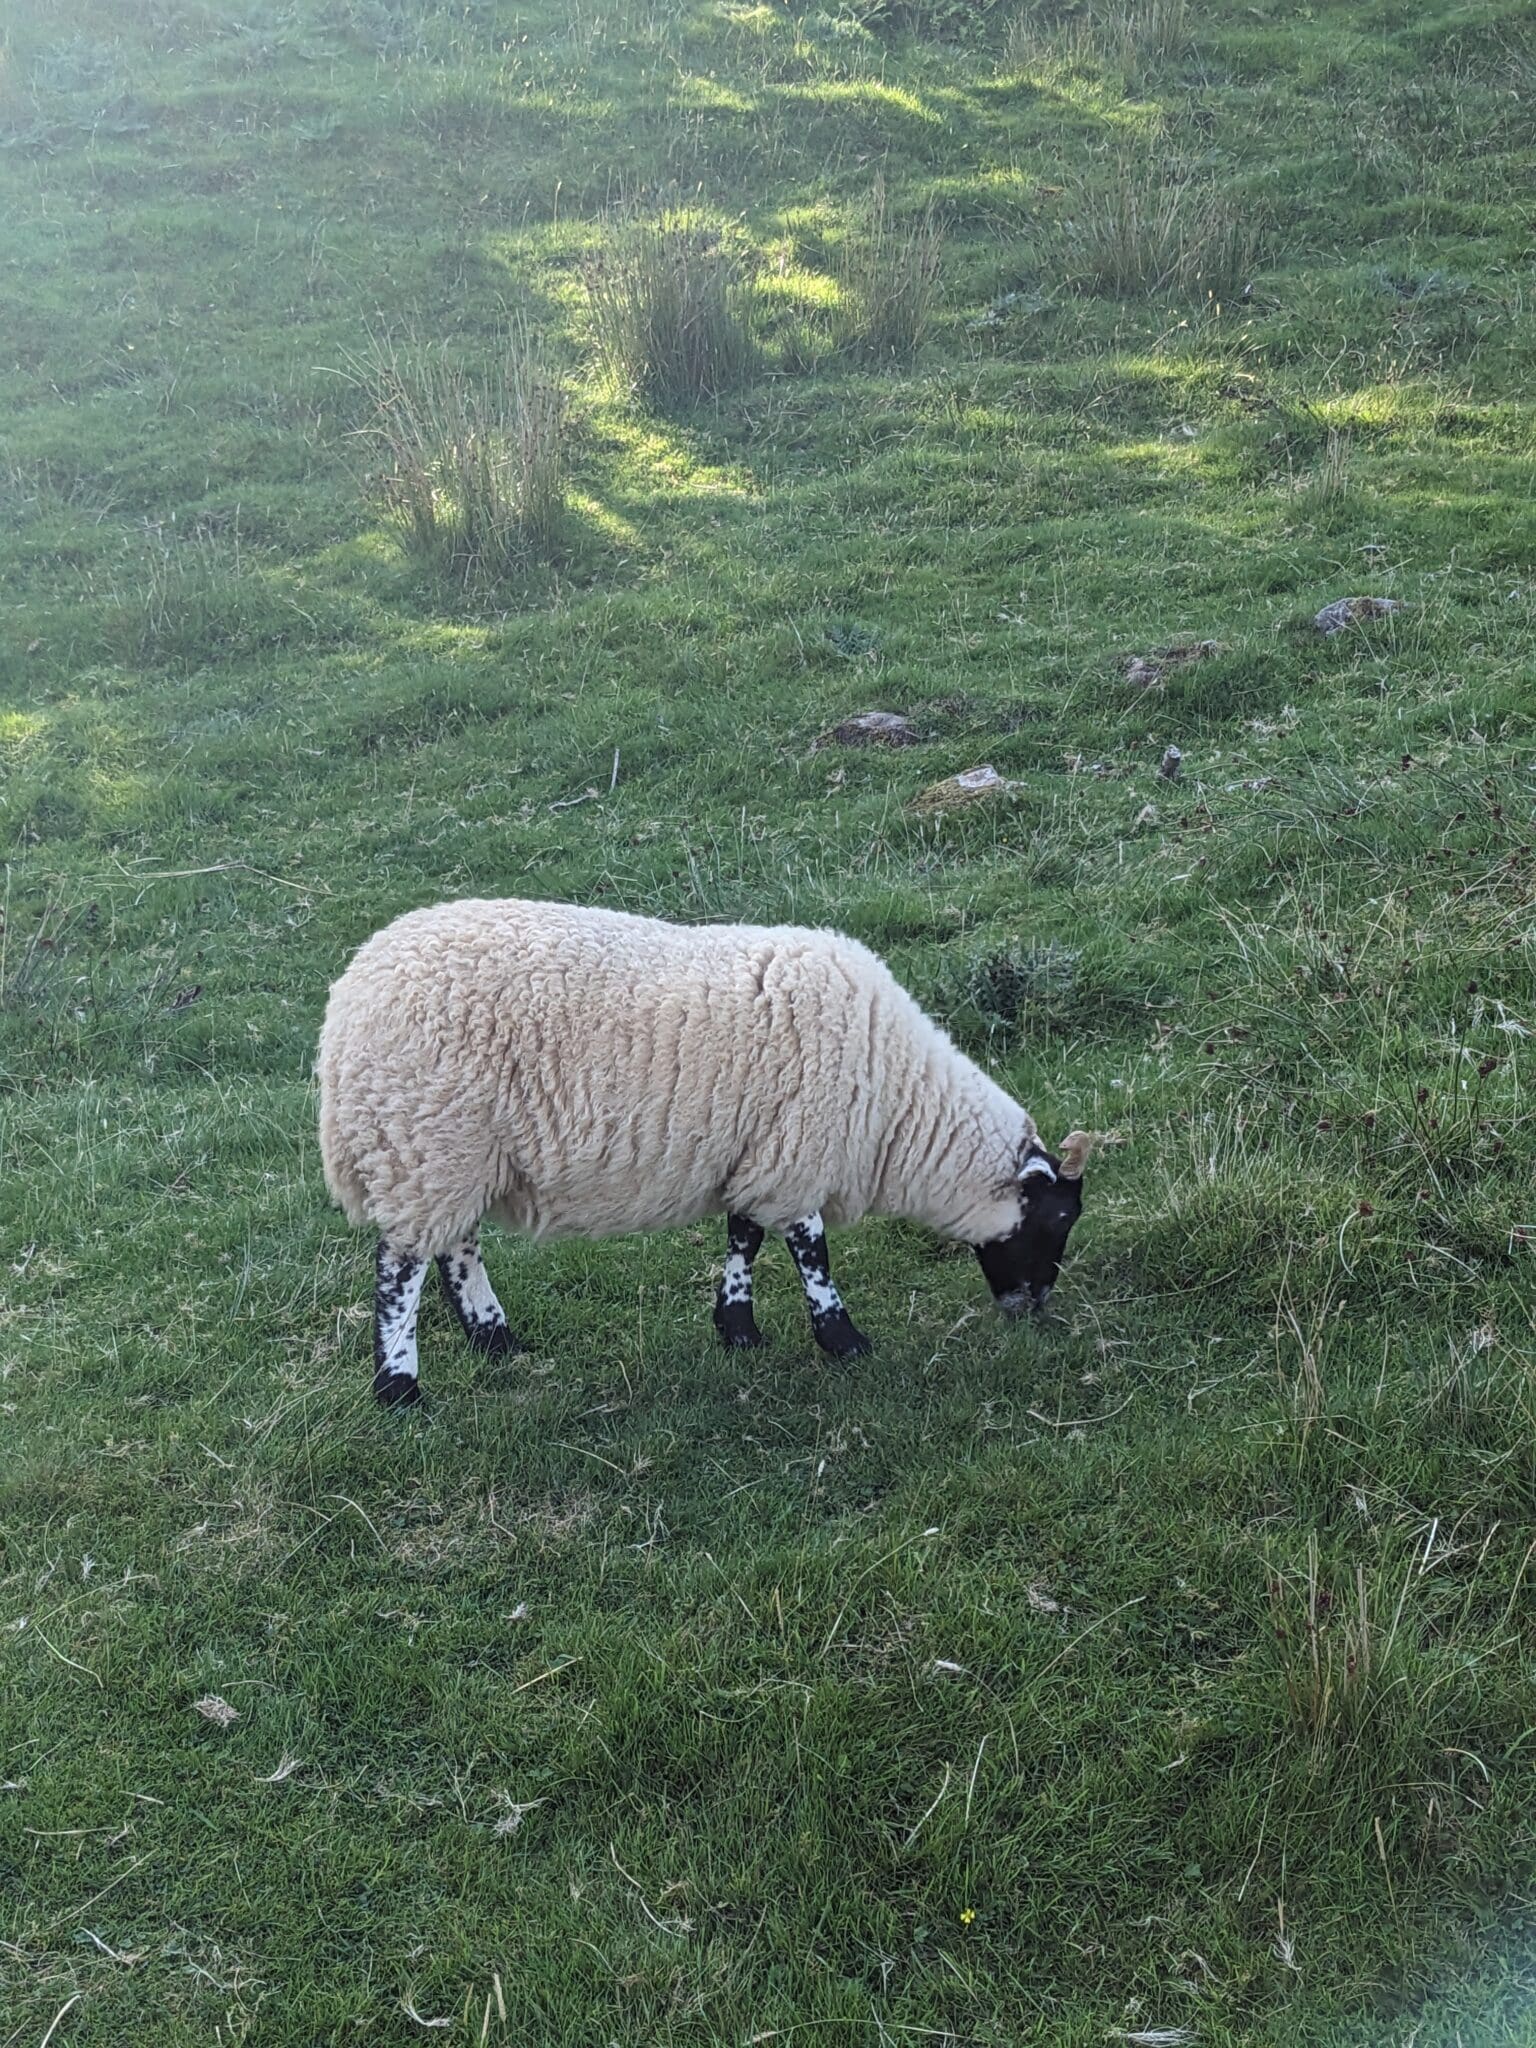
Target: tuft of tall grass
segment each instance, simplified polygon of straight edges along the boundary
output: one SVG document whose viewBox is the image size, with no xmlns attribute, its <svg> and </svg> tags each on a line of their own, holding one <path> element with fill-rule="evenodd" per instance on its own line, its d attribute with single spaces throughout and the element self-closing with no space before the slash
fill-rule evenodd
<svg viewBox="0 0 1536 2048">
<path fill-rule="evenodd" d="M 1026 4 L 1010 16 L 1004 28 L 1001 51 L 1001 72 L 1006 76 L 1047 71 L 1072 72 L 1103 60 L 1089 17 L 1076 13 L 1063 20 L 1047 19 L 1035 5 Z"/>
<path fill-rule="evenodd" d="M 970 41 L 984 31 L 989 16 L 1000 6 L 1002 0 L 845 0 L 838 12 L 858 25 L 927 40 Z"/>
<path fill-rule="evenodd" d="M 1177 61 L 1189 46 L 1188 0 L 1105 0 L 1092 17 L 1092 34 L 1103 50 L 1107 60 L 1132 86 Z"/>
<path fill-rule="evenodd" d="M 1026 6 L 1009 18 L 1003 37 L 1002 65 L 1005 75 L 1042 70 L 1057 72 L 1118 72 L 1126 87 L 1133 90 L 1183 56 L 1190 45 L 1188 0 L 1104 0 L 1089 11 L 1050 20 L 1035 6 Z"/>
<path fill-rule="evenodd" d="M 1166 292 L 1181 296 L 1231 297 L 1257 264 L 1260 242 L 1258 228 L 1212 182 L 1160 166 L 1139 167 L 1121 158 L 1106 182 L 1080 184 L 1068 227 L 1071 280 L 1081 289 L 1106 296 L 1126 297 Z"/>
<path fill-rule="evenodd" d="M 383 497 L 405 553 L 469 587 L 557 556 L 563 534 L 569 417 L 565 389 L 542 364 L 530 333 L 516 329 L 506 340 L 491 374 L 478 379 L 440 353 L 412 363 L 386 344 L 378 347 L 364 368 L 374 410 L 363 431 L 383 457 Z"/>
<path fill-rule="evenodd" d="M 899 220 L 892 209 L 883 173 L 875 178 L 868 205 L 843 243 L 839 267 L 840 303 L 835 336 L 838 346 L 847 353 L 872 362 L 904 362 L 912 358 L 932 330 L 938 299 L 944 235 L 943 225 L 931 201 L 916 218 Z"/>
<path fill-rule="evenodd" d="M 1358 1565 L 1341 1583 L 1324 1569 L 1317 1533 L 1309 1535 L 1303 1569 L 1269 1575 L 1270 1624 L 1289 1735 L 1305 1750 L 1311 1771 L 1325 1773 L 1344 1753 L 1368 1753 L 1390 1771 L 1439 1753 L 1434 1723 L 1446 1716 L 1466 1718 L 1471 1701 L 1453 1697 L 1476 1669 L 1478 1630 L 1470 1621 L 1477 1567 L 1472 1565 L 1457 1613 L 1455 1597 L 1425 1577 L 1435 1569 L 1435 1523 L 1421 1551 L 1403 1559 L 1400 1576 Z"/>
<path fill-rule="evenodd" d="M 737 256 L 714 226 L 684 214 L 622 219 L 606 246 L 591 256 L 585 267 L 585 281 L 597 354 L 611 381 L 636 396 L 661 408 L 719 398 L 751 377 L 758 357 L 751 330 L 750 286 Z"/>
<path fill-rule="evenodd" d="M 1317 467 L 1297 479 L 1298 494 L 1309 510 L 1319 513 L 1335 508 L 1348 499 L 1351 493 L 1351 437 L 1330 427 Z"/>
<path fill-rule="evenodd" d="M 1373 1688 L 1389 1671 L 1407 1589 L 1406 1581 L 1390 1620 L 1376 1615 L 1363 1568 L 1356 1567 L 1353 1584 L 1342 1598 L 1323 1582 L 1317 1535 L 1309 1535 L 1305 1572 L 1298 1577 L 1273 1576 L 1269 1586 L 1272 1626 L 1279 1653 L 1290 1720 L 1319 1762 L 1328 1747 L 1358 1720 Z"/>
</svg>

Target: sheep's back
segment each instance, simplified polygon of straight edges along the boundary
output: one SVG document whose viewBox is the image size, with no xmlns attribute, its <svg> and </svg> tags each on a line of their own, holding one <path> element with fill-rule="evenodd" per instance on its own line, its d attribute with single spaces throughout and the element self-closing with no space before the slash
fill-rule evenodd
<svg viewBox="0 0 1536 2048">
<path fill-rule="evenodd" d="M 426 1208 L 478 1213 L 487 1207 L 534 1235 L 604 1235 L 689 1221 L 751 1196 L 772 1223 L 823 1198 L 830 1155 L 847 1163 L 845 1062 L 869 1031 L 863 984 L 889 976 L 865 949 L 835 935 L 792 927 L 686 926 L 562 904 L 471 900 L 409 913 L 365 943 L 333 990 L 321 1044 L 322 1131 L 332 1189 L 361 1179 L 375 1222 L 401 1189 L 416 1237 L 427 1235 Z"/>
</svg>

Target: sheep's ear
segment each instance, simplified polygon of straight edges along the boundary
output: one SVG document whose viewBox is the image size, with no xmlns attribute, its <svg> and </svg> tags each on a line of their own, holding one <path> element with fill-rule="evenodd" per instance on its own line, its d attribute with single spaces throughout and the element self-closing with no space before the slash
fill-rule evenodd
<svg viewBox="0 0 1536 2048">
<path fill-rule="evenodd" d="M 1032 1147 L 1026 1154 L 1019 1170 L 1019 1181 L 1025 1182 L 1038 1178 L 1054 1184 L 1057 1179 L 1057 1170 L 1049 1156 L 1040 1148 Z"/>
<path fill-rule="evenodd" d="M 1065 1180 L 1081 1180 L 1093 1143 L 1090 1134 L 1081 1130 L 1070 1133 L 1063 1141 L 1060 1156 L 1060 1177 Z"/>
</svg>

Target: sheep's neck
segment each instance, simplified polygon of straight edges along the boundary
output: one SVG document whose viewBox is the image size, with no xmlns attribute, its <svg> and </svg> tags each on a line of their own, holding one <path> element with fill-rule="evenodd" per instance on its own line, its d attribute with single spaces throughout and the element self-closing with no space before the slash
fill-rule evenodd
<svg viewBox="0 0 1536 2048">
<path fill-rule="evenodd" d="M 931 1047 L 911 1077 L 911 1085 L 893 1100 L 879 1207 L 886 1213 L 907 1216 L 948 1235 L 973 1241 L 977 1217 L 994 1204 L 1014 1173 L 1034 1126 L 1024 1109 L 957 1048 L 946 1043 Z"/>
</svg>

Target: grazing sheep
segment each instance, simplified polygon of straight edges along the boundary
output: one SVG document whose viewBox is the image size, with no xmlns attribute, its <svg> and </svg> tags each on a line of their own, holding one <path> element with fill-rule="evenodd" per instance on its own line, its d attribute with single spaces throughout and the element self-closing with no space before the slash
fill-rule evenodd
<svg viewBox="0 0 1536 2048">
<path fill-rule="evenodd" d="M 366 942 L 332 989 L 319 1044 L 320 1136 L 327 1187 L 353 1223 L 378 1227 L 374 1392 L 386 1404 L 419 1397 L 415 1319 L 427 1262 L 433 1258 L 467 1340 L 491 1353 L 518 1348 L 480 1258 L 479 1227 L 484 1214 L 532 1237 L 621 1235 L 727 1213 L 728 1254 L 713 1321 L 727 1346 L 761 1342 L 752 1311 L 752 1266 L 766 1229 L 784 1234 L 800 1272 L 817 1344 L 837 1357 L 868 1350 L 831 1281 L 824 1223 L 849 1223 L 870 1212 L 907 1216 L 973 1245 L 993 1294 L 1006 1312 L 1045 1305 L 1079 1210 L 1086 1138 L 1074 1132 L 1056 1160 L 1039 1144 L 1031 1116 L 954 1046 L 866 947 L 835 932 L 792 927 L 690 926 L 552 902 L 465 900 L 408 913 Z"/>
</svg>

